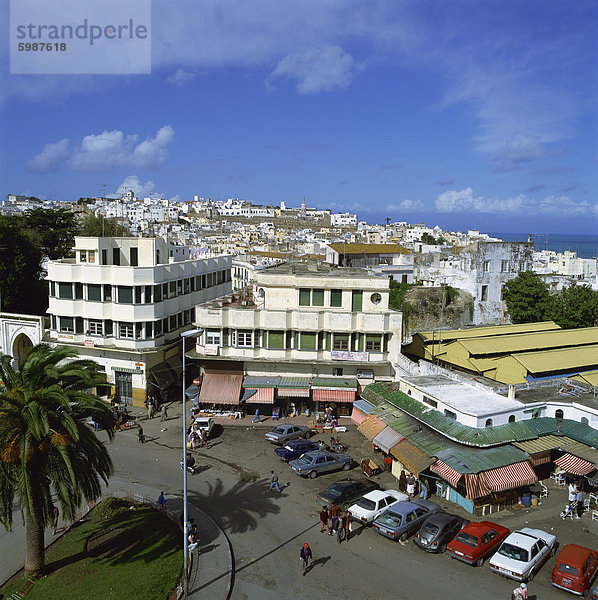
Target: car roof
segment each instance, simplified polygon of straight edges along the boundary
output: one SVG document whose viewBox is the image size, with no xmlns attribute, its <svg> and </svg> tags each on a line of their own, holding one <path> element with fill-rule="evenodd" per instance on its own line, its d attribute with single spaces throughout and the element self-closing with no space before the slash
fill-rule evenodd
<svg viewBox="0 0 598 600">
<path fill-rule="evenodd" d="M 292 446 L 301 445 L 307 443 L 311 443 L 309 444 L 315 443 L 303 438 L 296 438 L 298 439 L 288 440 L 287 444 Z"/>
<path fill-rule="evenodd" d="M 439 524 L 445 524 L 450 522 L 456 518 L 461 518 L 456 515 L 448 513 L 442 512 L 437 512 L 428 517 L 429 518 L 425 520 L 429 523 Z"/>
<path fill-rule="evenodd" d="M 395 490 L 383 490 L 375 489 L 362 496 L 365 498 L 373 500 L 378 500 L 397 493 Z"/>
<path fill-rule="evenodd" d="M 415 503 L 408 501 L 400 501 L 390 506 L 387 510 L 397 514 L 403 515 L 408 513 L 412 511 L 413 507 L 415 507 Z"/>
<path fill-rule="evenodd" d="M 529 534 L 517 531 L 512 533 L 507 537 L 503 543 L 508 543 L 523 549 L 530 550 L 536 542 L 538 538 Z"/>
<path fill-rule="evenodd" d="M 476 535 L 481 535 L 485 533 L 490 529 L 494 529 L 499 532 L 506 529 L 502 526 L 497 524 L 489 521 L 474 522 L 475 521 L 470 523 L 462 530 Z"/>
<path fill-rule="evenodd" d="M 595 552 L 588 548 L 574 544 L 569 544 L 564 546 L 558 556 L 557 562 L 565 562 L 573 564 L 580 564 L 587 560 L 588 553 Z"/>
</svg>

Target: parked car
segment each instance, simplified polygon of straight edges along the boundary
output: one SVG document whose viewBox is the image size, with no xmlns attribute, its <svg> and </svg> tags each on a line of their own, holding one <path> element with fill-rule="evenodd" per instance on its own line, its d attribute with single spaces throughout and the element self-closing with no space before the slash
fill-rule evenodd
<svg viewBox="0 0 598 600">
<path fill-rule="evenodd" d="M 354 504 L 349 509 L 351 519 L 364 525 L 371 524 L 382 512 L 397 502 L 402 501 L 406 501 L 410 498 L 406 494 L 395 490 L 380 490 L 376 489 L 365 494 Z"/>
<path fill-rule="evenodd" d="M 598 600 L 598 586 L 595 586 L 592 592 L 592 600 Z"/>
<path fill-rule="evenodd" d="M 578 595 L 584 595 L 589 588 L 597 572 L 598 564 L 598 552 L 575 544 L 568 544 L 563 547 L 558 556 L 552 574 L 552 584 L 557 588 L 571 592 Z"/>
<path fill-rule="evenodd" d="M 289 440 L 283 447 L 274 449 L 275 454 L 283 461 L 287 462 L 300 457 L 303 453 L 311 451 L 318 450 L 320 446 L 315 442 L 301 438 L 297 438 L 299 439 Z"/>
<path fill-rule="evenodd" d="M 553 556 L 556 551 L 556 536 L 538 529 L 524 528 L 510 534 L 502 543 L 498 550 L 489 561 L 489 566 L 491 570 L 500 575 L 522 582 L 531 580 L 549 556 Z"/>
<path fill-rule="evenodd" d="M 304 453 L 300 458 L 290 461 L 289 464 L 294 472 L 301 476 L 313 478 L 322 473 L 333 471 L 341 469 L 345 470 L 349 470 L 353 461 L 352 457 L 343 453 L 333 453 L 321 450 Z"/>
<path fill-rule="evenodd" d="M 394 541 L 406 541 L 411 534 L 418 530 L 425 519 L 432 514 L 441 511 L 440 506 L 430 501 L 420 499 L 416 499 L 411 501 L 400 501 L 390 507 L 374 520 L 373 527 L 378 533 L 385 536 Z"/>
<path fill-rule="evenodd" d="M 447 543 L 451 541 L 455 536 L 469 521 L 463 517 L 441 511 L 430 516 L 425 520 L 420 529 L 415 535 L 413 541 L 419 548 L 427 552 L 436 553 L 443 553 L 446 549 Z"/>
<path fill-rule="evenodd" d="M 344 511 L 352 504 L 361 497 L 379 488 L 379 484 L 373 481 L 365 479 L 344 479 L 336 482 L 327 487 L 324 491 L 319 493 L 316 500 L 322 505 L 329 506 L 332 501 Z"/>
<path fill-rule="evenodd" d="M 205 431 L 208 438 L 211 433 L 215 423 L 214 419 L 211 417 L 196 417 L 193 422 L 192 427 L 197 431 Z"/>
<path fill-rule="evenodd" d="M 463 528 L 447 546 L 447 555 L 454 558 L 475 566 L 481 566 L 486 558 L 494 552 L 510 533 L 509 529 L 500 525 L 487 521 L 471 522 Z"/>
<path fill-rule="evenodd" d="M 265 434 L 265 438 L 272 443 L 280 445 L 283 445 L 290 440 L 302 437 L 308 439 L 311 435 L 311 429 L 308 427 L 300 425 L 288 424 L 289 423 L 279 425 L 269 432 Z"/>
</svg>

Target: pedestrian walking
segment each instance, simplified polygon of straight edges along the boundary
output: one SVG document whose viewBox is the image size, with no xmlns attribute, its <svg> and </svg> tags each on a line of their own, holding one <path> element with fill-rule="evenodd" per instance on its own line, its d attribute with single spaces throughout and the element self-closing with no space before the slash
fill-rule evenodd
<svg viewBox="0 0 598 600">
<path fill-rule="evenodd" d="M 145 437 L 143 429 L 140 425 L 138 428 L 138 442 L 143 444 L 144 442 L 145 444 Z"/>
<path fill-rule="evenodd" d="M 259 409 L 256 409 L 254 418 L 252 421 L 252 423 L 261 423 L 261 420 L 259 414 Z"/>
<path fill-rule="evenodd" d="M 191 531 L 188 536 L 188 551 L 190 555 L 193 550 L 197 547 L 200 541 L 198 535 L 197 529 L 197 525 L 193 524 L 191 528 Z"/>
<path fill-rule="evenodd" d="M 348 510 L 345 514 L 344 522 L 345 534 L 345 539 L 348 543 L 352 529 L 351 519 L 351 515 L 349 511 Z"/>
<path fill-rule="evenodd" d="M 573 502 L 576 498 L 577 492 L 577 486 L 573 481 L 569 484 L 568 489 L 568 499 L 569 503 Z"/>
<path fill-rule="evenodd" d="M 160 506 L 162 510 L 166 510 L 166 500 L 164 496 L 164 492 L 162 490 L 157 500 L 158 505 Z"/>
<path fill-rule="evenodd" d="M 428 495 L 428 489 L 426 484 L 422 479 L 420 482 L 420 487 L 419 498 L 425 500 L 427 499 Z"/>
<path fill-rule="evenodd" d="M 528 597 L 527 592 L 527 586 L 525 583 L 521 583 L 519 587 L 514 590 L 513 591 L 511 597 L 512 600 L 527 600 Z"/>
<path fill-rule="evenodd" d="M 340 510 L 338 506 L 332 500 L 330 509 L 329 514 L 331 521 L 331 530 L 334 532 L 337 528 L 340 514 Z"/>
<path fill-rule="evenodd" d="M 583 514 L 584 509 L 584 505 L 583 494 L 581 490 L 577 488 L 576 499 L 576 508 L 577 510 L 576 519 L 580 519 Z"/>
<path fill-rule="evenodd" d="M 206 430 L 205 429 L 201 429 L 199 434 L 200 446 L 203 447 L 207 445 L 207 439 L 208 435 Z"/>
<path fill-rule="evenodd" d="M 302 562 L 302 574 L 305 575 L 307 570 L 308 560 L 313 564 L 313 555 L 311 549 L 308 544 L 309 543 L 304 543 L 301 549 L 300 554 L 300 558 Z"/>
<path fill-rule="evenodd" d="M 337 531 L 337 541 L 339 544 L 345 539 L 346 529 L 346 521 L 349 517 L 350 520 L 350 515 L 348 512 L 342 514 L 339 519 L 339 525 Z"/>
<path fill-rule="evenodd" d="M 277 474 L 273 471 L 271 471 L 271 475 L 270 484 L 269 490 L 270 490 L 274 487 L 279 494 L 281 493 L 279 485 L 279 478 Z"/>
<path fill-rule="evenodd" d="M 319 517 L 320 515 L 320 534 L 324 530 L 326 530 L 329 535 L 333 535 L 332 534 L 328 525 L 329 516 L 328 512 L 328 509 L 325 505 L 320 512 Z"/>
<path fill-rule="evenodd" d="M 167 420 L 168 418 L 167 407 L 165 403 L 162 407 L 161 412 L 161 422 L 163 422 Z"/>
<path fill-rule="evenodd" d="M 57 506 L 53 504 L 52 512 L 53 510 L 53 532 L 54 536 L 57 533 L 59 517 L 59 510 Z"/>
</svg>

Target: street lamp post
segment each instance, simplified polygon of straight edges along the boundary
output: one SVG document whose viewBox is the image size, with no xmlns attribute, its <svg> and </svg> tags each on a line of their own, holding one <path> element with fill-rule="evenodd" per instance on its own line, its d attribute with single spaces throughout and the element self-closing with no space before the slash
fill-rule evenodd
<svg viewBox="0 0 598 600">
<path fill-rule="evenodd" d="M 190 337 L 196 337 L 205 331 L 199 328 L 186 331 L 180 334 L 183 342 L 182 369 L 182 409 L 183 413 L 182 420 L 182 441 L 183 463 L 183 532 L 184 542 L 183 546 L 184 552 L 184 571 L 185 575 L 184 598 L 188 598 L 188 545 L 187 524 L 188 520 L 187 509 L 187 470 L 186 447 L 187 436 L 186 431 L 187 427 L 186 420 L 186 339 Z"/>
</svg>

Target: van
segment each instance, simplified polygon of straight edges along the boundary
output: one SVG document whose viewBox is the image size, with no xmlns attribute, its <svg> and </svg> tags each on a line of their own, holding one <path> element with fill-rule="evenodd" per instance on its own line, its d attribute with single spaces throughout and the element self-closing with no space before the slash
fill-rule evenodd
<svg viewBox="0 0 598 600">
<path fill-rule="evenodd" d="M 196 417 L 193 423 L 193 429 L 199 432 L 203 430 L 207 435 L 208 438 L 214 426 L 214 419 L 211 417 Z"/>
</svg>

